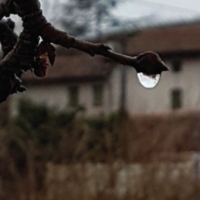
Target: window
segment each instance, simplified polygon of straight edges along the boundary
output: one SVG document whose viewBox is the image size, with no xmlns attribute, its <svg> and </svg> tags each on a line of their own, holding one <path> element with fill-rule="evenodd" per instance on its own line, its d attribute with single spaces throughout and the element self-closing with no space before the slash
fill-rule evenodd
<svg viewBox="0 0 200 200">
<path fill-rule="evenodd" d="M 93 105 L 95 106 L 99 106 L 103 105 L 103 85 L 101 84 L 97 84 L 99 85 L 94 85 L 93 88 Z"/>
<path fill-rule="evenodd" d="M 172 63 L 172 71 L 175 73 L 177 73 L 181 71 L 182 69 L 182 65 L 181 61 L 178 60 L 174 60 Z"/>
<path fill-rule="evenodd" d="M 182 90 L 177 88 L 175 90 L 174 88 L 171 92 L 171 103 L 172 109 L 178 109 L 182 107 Z"/>
<path fill-rule="evenodd" d="M 69 101 L 69 106 L 73 107 L 77 107 L 79 103 L 79 90 L 78 86 L 71 86 L 68 88 L 69 95 L 69 99 L 68 103 Z"/>
</svg>

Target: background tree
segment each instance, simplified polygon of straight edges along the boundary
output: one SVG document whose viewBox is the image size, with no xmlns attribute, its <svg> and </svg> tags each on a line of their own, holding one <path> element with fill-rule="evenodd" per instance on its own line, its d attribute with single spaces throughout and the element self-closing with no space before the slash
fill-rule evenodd
<svg viewBox="0 0 200 200">
<path fill-rule="evenodd" d="M 118 19 L 112 15 L 111 11 L 119 2 L 119 0 L 95 0 L 97 1 L 89 0 L 70 0 L 66 2 L 60 2 L 60 7 L 58 15 L 55 17 L 54 15 L 54 23 L 57 24 L 61 24 L 61 25 L 68 33 L 73 35 L 76 36 L 83 36 L 87 34 L 88 32 L 92 32 L 95 34 L 100 35 L 102 30 L 103 26 L 112 26 L 118 23 L 120 19 Z"/>
</svg>

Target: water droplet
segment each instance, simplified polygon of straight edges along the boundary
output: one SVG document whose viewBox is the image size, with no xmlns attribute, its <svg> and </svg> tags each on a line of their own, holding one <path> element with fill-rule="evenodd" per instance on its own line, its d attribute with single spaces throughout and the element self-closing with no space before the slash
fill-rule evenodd
<svg viewBox="0 0 200 200">
<path fill-rule="evenodd" d="M 148 75 L 141 73 L 137 73 L 137 74 L 139 81 L 143 87 L 148 88 L 148 89 L 153 88 L 157 85 L 159 81 L 161 76 L 160 74 L 156 74 Z"/>
</svg>

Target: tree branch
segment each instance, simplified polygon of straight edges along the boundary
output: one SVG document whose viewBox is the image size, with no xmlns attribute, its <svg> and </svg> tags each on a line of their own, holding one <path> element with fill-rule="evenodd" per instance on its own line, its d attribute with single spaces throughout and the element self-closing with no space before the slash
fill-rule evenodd
<svg viewBox="0 0 200 200">
<path fill-rule="evenodd" d="M 42 40 L 48 41 L 61 46 L 68 48 L 74 48 L 84 52 L 87 53 L 92 56 L 96 55 L 100 55 L 114 60 L 124 65 L 128 65 L 134 67 L 135 69 L 137 64 L 136 61 L 136 57 L 132 57 L 128 56 L 118 53 L 112 51 L 110 47 L 104 44 L 100 43 L 93 43 L 85 41 L 79 40 L 73 37 L 66 34 L 66 33 L 59 30 L 53 27 L 53 26 L 49 24 L 44 27 L 44 28 L 40 34 L 40 36 L 44 39 Z"/>
<path fill-rule="evenodd" d="M 43 15 L 41 9 L 39 0 L 5 0 L 0 5 L 0 19 L 4 16 L 8 16 L 14 13 L 20 16 L 23 22 L 23 30 L 14 48 L 13 46 L 17 39 L 17 36 L 13 33 L 11 28 L 3 22 L 0 26 L 0 40 L 2 44 L 5 58 L 0 63 L 0 102 L 5 101 L 10 94 L 24 91 L 24 87 L 19 78 L 23 72 L 29 70 L 29 69 L 34 71 L 35 75 L 44 77 L 47 66 L 47 58 L 49 58 L 53 64 L 53 47 L 49 44 L 52 43 L 57 44 L 67 48 L 74 48 L 87 53 L 92 56 L 99 55 L 112 59 L 124 65 L 128 65 L 135 68 L 137 72 L 142 72 L 148 74 L 153 74 L 168 70 L 165 65 L 157 54 L 153 52 L 147 52 L 134 57 L 129 56 L 118 53 L 112 51 L 110 47 L 104 44 L 98 43 L 93 43 L 76 39 L 68 34 L 53 27 L 46 19 Z M 39 36 L 41 36 L 45 44 L 38 46 Z"/>
<path fill-rule="evenodd" d="M 0 21 L 4 16 L 9 17 L 10 15 L 11 14 L 15 14 L 15 10 L 13 4 L 13 0 L 2 0 L 4 1 L 0 3 Z"/>
<path fill-rule="evenodd" d="M 16 42 L 17 42 L 18 36 L 13 32 L 14 28 L 14 21 L 13 23 L 10 19 L 6 21 L 5 20 L 0 21 L 0 40 L 2 48 L 3 54 L 3 58 L 12 50 Z"/>
</svg>

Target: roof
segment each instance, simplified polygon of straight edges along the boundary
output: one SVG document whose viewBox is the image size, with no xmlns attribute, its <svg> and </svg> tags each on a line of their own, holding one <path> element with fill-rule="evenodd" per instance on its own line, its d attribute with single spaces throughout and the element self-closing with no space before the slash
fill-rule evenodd
<svg viewBox="0 0 200 200">
<path fill-rule="evenodd" d="M 35 73 L 27 72 L 25 73 L 22 78 L 25 81 L 32 81 L 36 80 L 41 79 L 41 81 L 54 81 L 60 79 L 58 80 L 68 81 L 86 79 L 86 80 L 95 79 L 99 79 L 106 78 L 109 74 L 112 68 L 112 64 L 109 60 L 99 56 L 93 57 L 90 56 L 84 53 L 80 53 L 79 55 L 65 55 L 56 56 L 56 60 L 54 66 L 49 69 L 47 74 L 46 77 L 42 78 L 38 78 L 33 74 Z"/>
<path fill-rule="evenodd" d="M 159 27 L 155 28 L 148 29 L 140 32 L 136 35 L 132 37 L 131 38 L 127 44 L 127 52 L 132 55 L 140 53 L 146 51 L 150 50 L 155 51 L 159 53 L 179 52 L 192 51 L 200 51 L 200 22 L 189 24 L 184 24 L 176 26 Z"/>
</svg>

